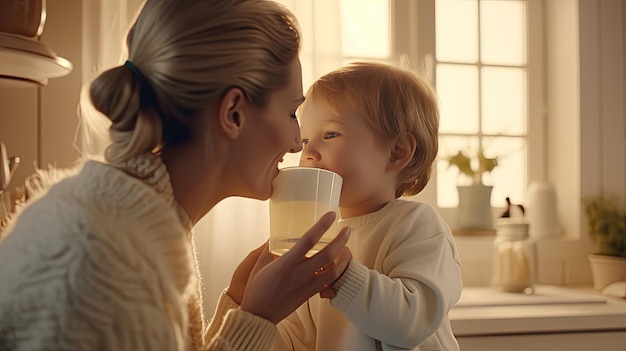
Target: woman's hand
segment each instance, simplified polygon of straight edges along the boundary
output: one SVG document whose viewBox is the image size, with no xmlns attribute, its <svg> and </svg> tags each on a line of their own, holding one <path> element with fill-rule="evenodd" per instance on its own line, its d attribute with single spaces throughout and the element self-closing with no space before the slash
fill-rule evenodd
<svg viewBox="0 0 626 351">
<path fill-rule="evenodd" d="M 332 242 L 309 259 L 305 255 L 319 240 L 324 233 L 333 224 L 336 215 L 333 211 L 324 215 L 295 245 L 292 249 L 274 261 L 266 245 L 255 250 L 242 262 L 234 274 L 243 277 L 248 273 L 247 283 L 243 285 L 244 294 L 240 305 L 241 309 L 276 323 L 282 320 L 313 295 L 327 289 L 339 278 L 346 268 L 351 258 L 351 254 L 345 246 L 349 236 L 349 228 L 343 228 Z M 236 288 L 228 293 L 236 302 L 240 294 L 242 284 L 238 282 Z M 250 268 L 255 256 L 257 257 L 256 263 Z"/>
<path fill-rule="evenodd" d="M 268 243 L 265 243 L 249 253 L 237 267 L 234 272 L 227 290 L 226 292 L 237 304 L 241 305 L 248 281 L 255 266 L 259 269 L 263 267 L 273 260 L 272 254 L 269 254 Z M 264 258 L 259 262 L 261 255 Z"/>
</svg>

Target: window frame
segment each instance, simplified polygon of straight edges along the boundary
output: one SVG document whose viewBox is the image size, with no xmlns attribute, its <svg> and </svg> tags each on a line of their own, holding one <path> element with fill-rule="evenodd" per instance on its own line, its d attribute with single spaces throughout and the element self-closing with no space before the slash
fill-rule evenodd
<svg viewBox="0 0 626 351">
<path fill-rule="evenodd" d="M 544 98 L 543 49 L 543 12 L 540 0 L 526 0 L 527 4 L 528 74 L 528 109 L 527 132 L 526 179 L 530 182 L 534 180 L 545 180 L 547 176 L 545 140 L 546 136 L 546 111 Z M 434 61 L 435 53 L 435 0 L 422 0 L 418 1 L 404 0 L 390 1 L 391 27 L 391 51 L 397 57 L 410 57 L 413 68 L 423 72 L 435 88 L 436 75 Z M 452 225 L 456 220 L 456 209 L 437 206 L 437 176 L 435 166 L 429 184 L 416 198 L 430 204 L 436 208 L 446 221 Z M 493 207 L 494 216 L 503 210 L 499 207 Z"/>
</svg>

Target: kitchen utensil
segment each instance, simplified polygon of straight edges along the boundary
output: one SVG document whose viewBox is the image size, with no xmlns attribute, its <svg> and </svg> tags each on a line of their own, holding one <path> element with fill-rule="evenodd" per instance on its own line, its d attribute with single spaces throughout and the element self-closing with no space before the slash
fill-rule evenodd
<svg viewBox="0 0 626 351">
<path fill-rule="evenodd" d="M 3 191 L 7 189 L 10 182 L 11 176 L 9 164 L 10 163 L 7 154 L 6 147 L 4 143 L 0 142 L 0 190 Z"/>
</svg>

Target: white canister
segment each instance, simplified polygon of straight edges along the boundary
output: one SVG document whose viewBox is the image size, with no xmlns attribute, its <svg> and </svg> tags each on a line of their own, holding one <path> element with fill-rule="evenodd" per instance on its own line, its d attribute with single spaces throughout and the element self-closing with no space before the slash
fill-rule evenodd
<svg viewBox="0 0 626 351">
<path fill-rule="evenodd" d="M 559 220 L 557 210 L 557 200 L 555 188 L 549 181 L 534 181 L 529 185 L 528 192 L 528 204 L 526 209 L 526 214 L 529 224 L 529 233 L 531 238 L 551 238 L 558 237 L 560 233 L 559 224 Z"/>
</svg>

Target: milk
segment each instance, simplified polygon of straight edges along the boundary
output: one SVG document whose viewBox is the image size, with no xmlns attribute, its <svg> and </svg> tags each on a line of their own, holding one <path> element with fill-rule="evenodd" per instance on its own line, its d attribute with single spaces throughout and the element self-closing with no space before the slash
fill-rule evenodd
<svg viewBox="0 0 626 351">
<path fill-rule="evenodd" d="M 302 235 L 312 227 L 322 215 L 331 210 L 327 203 L 311 201 L 274 201 L 270 200 L 270 249 L 273 254 L 280 256 L 292 248 Z M 306 253 L 306 257 L 310 257 L 326 246 L 329 242 L 333 240 L 337 234 L 338 226 L 337 219 L 333 224 L 326 232 L 315 246 Z"/>
<path fill-rule="evenodd" d="M 326 213 L 330 211 L 338 212 L 338 206 L 343 180 L 341 176 L 329 170 L 309 167 L 287 167 L 280 170 L 273 182 L 273 191 L 269 200 L 270 220 L 270 251 L 277 255 L 282 255 L 294 246 L 297 241 Z M 311 257 L 334 239 L 337 233 L 337 220 L 327 232 L 326 232 L 319 242 L 306 253 L 306 257 Z"/>
</svg>

